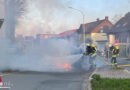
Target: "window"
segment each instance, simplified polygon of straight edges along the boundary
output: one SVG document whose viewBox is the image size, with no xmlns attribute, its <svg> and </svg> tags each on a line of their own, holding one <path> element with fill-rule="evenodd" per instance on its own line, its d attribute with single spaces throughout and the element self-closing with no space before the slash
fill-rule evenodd
<svg viewBox="0 0 130 90">
<path fill-rule="evenodd" d="M 103 28 L 101 31 L 100 29 L 100 33 L 103 33 Z"/>
<path fill-rule="evenodd" d="M 127 36 L 127 43 L 129 43 L 130 39 L 129 41 L 129 36 Z"/>
<path fill-rule="evenodd" d="M 124 28 L 128 23 L 127 22 L 123 24 Z"/>
</svg>

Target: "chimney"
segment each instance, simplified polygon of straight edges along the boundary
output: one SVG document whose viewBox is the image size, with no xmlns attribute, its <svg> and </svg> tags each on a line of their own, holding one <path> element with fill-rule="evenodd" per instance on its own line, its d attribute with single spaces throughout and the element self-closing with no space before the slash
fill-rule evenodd
<svg viewBox="0 0 130 90">
<path fill-rule="evenodd" d="M 108 16 L 107 17 L 106 15 L 105 20 L 108 20 Z"/>
<path fill-rule="evenodd" d="M 97 18 L 97 22 L 98 21 L 101 19 Z"/>
</svg>

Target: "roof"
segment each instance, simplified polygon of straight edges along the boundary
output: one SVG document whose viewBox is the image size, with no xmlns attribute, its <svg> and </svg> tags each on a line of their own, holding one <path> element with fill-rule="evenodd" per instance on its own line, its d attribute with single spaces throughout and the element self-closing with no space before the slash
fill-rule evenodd
<svg viewBox="0 0 130 90">
<path fill-rule="evenodd" d="M 40 39 L 47 39 L 53 37 L 57 36 L 55 35 L 57 34 L 52 34 L 46 33 L 48 34 L 37 34 L 37 36 L 36 37 Z"/>
<path fill-rule="evenodd" d="M 112 29 L 112 32 L 125 32 L 130 31 L 130 12 L 129 12 L 117 22 Z"/>
<path fill-rule="evenodd" d="M 0 19 L 0 29 L 4 21 L 4 19 Z"/>
<path fill-rule="evenodd" d="M 111 26 L 113 24 L 108 20 L 108 16 L 106 16 L 105 19 L 101 20 L 97 19 L 98 20 L 93 22 L 87 23 L 85 25 L 85 33 L 96 33 L 98 31 L 94 31 L 96 27 L 100 26 L 98 25 L 102 25 L 101 24 L 103 25 L 103 29 L 106 25 L 109 29 L 109 26 L 106 24 L 102 24 L 103 23 L 106 22 L 104 23 L 108 22 Z M 83 33 L 83 24 L 82 24 L 79 29 L 79 33 Z M 106 30 L 105 32 L 107 32 Z"/>
<path fill-rule="evenodd" d="M 99 21 L 95 21 L 90 23 L 85 24 L 86 33 L 91 33 L 93 29 L 103 22 L 105 20 L 97 20 Z M 82 24 L 79 29 L 79 32 L 82 33 L 82 27 L 83 29 L 82 25 L 84 24 Z"/>
<path fill-rule="evenodd" d="M 78 31 L 78 29 L 72 29 L 74 30 L 69 30 L 58 34 L 57 36 L 67 36 L 72 34 Z"/>
</svg>

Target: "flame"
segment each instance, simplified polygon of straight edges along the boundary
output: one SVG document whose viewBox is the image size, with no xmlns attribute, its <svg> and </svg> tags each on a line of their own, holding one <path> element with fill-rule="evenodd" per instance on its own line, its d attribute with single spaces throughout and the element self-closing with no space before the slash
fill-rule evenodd
<svg viewBox="0 0 130 90">
<path fill-rule="evenodd" d="M 71 69 L 72 68 L 69 63 L 64 63 L 63 66 L 65 68 Z"/>
<path fill-rule="evenodd" d="M 66 69 L 64 70 L 67 71 L 67 72 L 71 70 L 72 69 L 72 65 L 71 67 L 70 63 L 66 62 L 67 63 L 63 63 L 59 62 L 61 63 L 57 63 L 57 67 L 62 69 Z"/>
</svg>

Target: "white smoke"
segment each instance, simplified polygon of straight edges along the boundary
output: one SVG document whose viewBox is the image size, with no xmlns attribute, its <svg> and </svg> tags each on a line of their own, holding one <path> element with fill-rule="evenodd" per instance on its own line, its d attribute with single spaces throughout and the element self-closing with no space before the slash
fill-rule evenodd
<svg viewBox="0 0 130 90">
<path fill-rule="evenodd" d="M 5 22 L 5 28 L 4 32 L 5 34 L 5 38 L 9 39 L 10 41 L 14 41 L 15 39 L 15 28 L 18 23 L 18 18 L 20 18 L 23 14 L 25 10 L 25 6 L 24 8 L 25 5 L 24 0 L 4 0 L 4 4 L 3 2 L 4 6 L 4 10 L 5 14 L 4 16 Z"/>
<path fill-rule="evenodd" d="M 16 35 L 23 34 L 21 35 L 27 36 L 31 35 L 35 36 L 36 34 L 43 33 L 47 33 L 49 32 L 54 33 L 58 33 L 63 32 L 63 31 L 72 29 L 72 24 L 71 26 L 72 22 L 73 24 L 78 23 L 79 26 L 79 22 L 76 19 L 73 20 L 76 20 L 77 22 L 73 23 L 75 22 L 71 19 L 74 18 L 71 16 L 73 16 L 72 12 L 71 14 L 72 10 L 67 7 L 70 6 L 71 6 L 71 0 L 27 0 L 26 3 L 27 3 L 26 6 L 27 10 L 22 17 L 22 18 L 19 19 L 19 25 L 17 25 L 16 30 Z M 71 17 L 72 17 L 73 18 L 69 18 Z M 69 11 L 70 10 L 70 13 Z"/>
<path fill-rule="evenodd" d="M 75 44 L 70 41 L 63 39 L 52 39 L 48 40 L 42 44 L 40 45 L 34 45 L 33 48 L 31 47 L 26 46 L 22 52 L 21 50 L 17 44 L 18 43 L 10 43 L 9 39 L 13 40 L 12 39 L 14 38 L 15 28 L 16 23 L 18 22 L 17 27 L 22 27 L 22 29 L 17 29 L 20 30 L 24 29 L 28 30 L 28 26 L 33 27 L 29 29 L 32 30 L 32 29 L 36 30 L 41 29 L 43 28 L 39 25 L 42 25 L 43 23 L 47 23 L 43 26 L 46 26 L 47 24 L 56 23 L 52 21 L 53 17 L 57 11 L 59 9 L 64 10 L 64 4 L 63 6 L 61 0 L 37 0 L 39 1 L 34 0 L 30 0 L 26 2 L 23 1 L 25 0 L 16 0 L 12 2 L 11 1 L 13 0 L 6 0 L 5 5 L 7 5 L 6 10 L 6 16 L 5 16 L 7 21 L 6 21 L 9 26 L 8 27 L 6 30 L 6 32 L 5 39 L 1 38 L 0 39 L 0 71 L 5 70 L 10 70 L 29 71 L 63 71 L 66 69 L 66 65 L 68 68 L 68 64 L 70 64 L 69 66 L 80 58 L 83 55 L 72 55 L 76 52 L 78 52 L 78 49 Z M 24 25 L 20 24 L 22 19 L 25 20 Z M 25 10 L 23 9 L 27 7 L 28 8 L 27 11 L 23 11 Z M 28 3 L 30 5 L 25 6 L 23 5 L 27 5 L 24 3 Z M 43 22 L 42 24 L 39 24 L 38 21 Z M 35 11 L 30 13 L 31 9 Z M 33 25 L 37 25 L 34 29 Z M 40 16 L 44 17 L 46 18 L 41 18 Z M 35 20 L 36 21 L 38 22 L 35 23 Z M 37 28 L 40 27 L 42 28 Z"/>
<path fill-rule="evenodd" d="M 5 1 L 1 0 L 0 1 L 0 18 L 3 18 L 4 14 L 3 2 Z"/>
<path fill-rule="evenodd" d="M 69 42 L 68 40 L 60 39 L 49 39 L 51 40 L 47 40 L 44 44 L 32 47 L 26 47 L 22 53 L 21 52 L 18 47 L 17 45 L 10 45 L 10 43 L 6 42 L 4 41 L 6 40 L 0 40 L 1 46 L 0 44 L 0 48 L 3 48 L 0 51 L 0 71 L 5 70 L 11 70 L 28 71 L 64 71 L 68 68 L 63 66 L 65 65 L 64 64 L 68 63 L 70 67 L 74 62 L 75 62 L 79 60 L 82 55 L 79 54 L 75 55 L 74 54 L 78 49 L 74 44 Z"/>
</svg>

